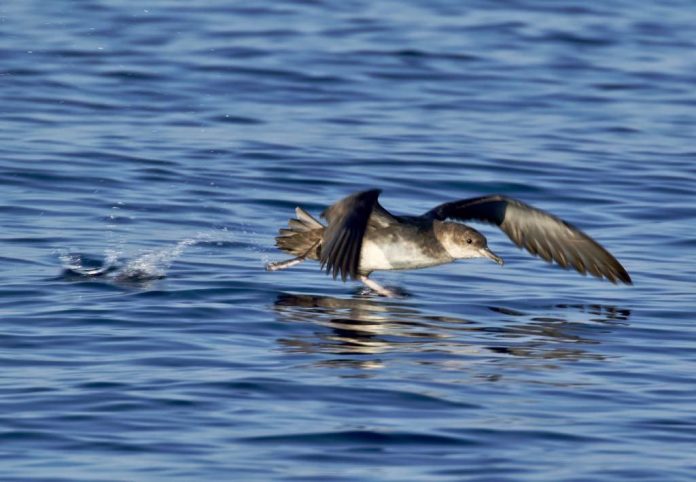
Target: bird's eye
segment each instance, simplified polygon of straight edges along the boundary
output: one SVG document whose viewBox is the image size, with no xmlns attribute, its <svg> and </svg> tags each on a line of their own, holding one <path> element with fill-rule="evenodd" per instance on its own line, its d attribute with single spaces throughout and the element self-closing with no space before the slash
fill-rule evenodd
<svg viewBox="0 0 696 482">
<path fill-rule="evenodd" d="M 472 239 L 470 238 L 469 238 L 466 240 L 468 244 L 471 244 L 472 243 Z"/>
</svg>

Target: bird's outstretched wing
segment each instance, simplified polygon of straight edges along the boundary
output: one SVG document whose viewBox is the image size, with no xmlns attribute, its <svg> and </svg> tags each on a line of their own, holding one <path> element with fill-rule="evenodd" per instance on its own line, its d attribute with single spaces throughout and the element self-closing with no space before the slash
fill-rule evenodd
<svg viewBox="0 0 696 482">
<path fill-rule="evenodd" d="M 474 220 L 497 225 L 516 245 L 549 262 L 554 261 L 567 270 L 572 267 L 582 274 L 588 273 L 600 278 L 605 278 L 613 283 L 621 282 L 632 285 L 632 281 L 626 270 L 612 255 L 593 239 L 576 227 L 549 213 L 517 200 L 501 195 L 492 195 L 481 197 L 461 200 L 440 204 L 424 215 L 437 220 L 452 219 L 463 221 Z"/>
<path fill-rule="evenodd" d="M 358 272 L 363 238 L 373 211 L 380 213 L 380 219 L 390 215 L 376 202 L 381 191 L 376 189 L 353 194 L 337 202 L 325 210 L 321 215 L 329 222 L 322 239 L 320 258 L 321 268 L 332 274 L 335 279 L 339 273 L 344 282 L 348 276 L 354 279 L 358 277 Z"/>
</svg>

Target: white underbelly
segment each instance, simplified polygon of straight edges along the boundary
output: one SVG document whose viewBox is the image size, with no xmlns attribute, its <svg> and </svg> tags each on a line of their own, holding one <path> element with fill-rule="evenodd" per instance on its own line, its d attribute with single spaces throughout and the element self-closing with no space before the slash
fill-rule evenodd
<svg viewBox="0 0 696 482">
<path fill-rule="evenodd" d="M 414 243 L 402 242 L 378 246 L 374 242 L 364 239 L 361 251 L 360 264 L 360 271 L 367 272 L 378 270 L 388 270 L 411 269 L 421 268 L 441 264 L 448 261 L 446 260 L 432 257 L 424 253 L 420 246 Z"/>
</svg>

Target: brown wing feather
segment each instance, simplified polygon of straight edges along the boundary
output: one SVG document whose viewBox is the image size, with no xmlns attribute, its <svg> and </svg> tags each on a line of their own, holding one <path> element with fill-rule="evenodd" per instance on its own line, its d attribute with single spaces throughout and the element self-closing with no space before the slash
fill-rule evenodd
<svg viewBox="0 0 696 482">
<path fill-rule="evenodd" d="M 350 195 L 327 208 L 321 216 L 328 220 L 328 225 L 323 234 L 320 261 L 322 269 L 331 274 L 335 278 L 340 274 L 342 281 L 346 280 L 348 276 L 355 279 L 358 275 L 361 248 L 364 234 L 371 215 L 376 205 L 380 190 L 370 190 Z"/>
<path fill-rule="evenodd" d="M 566 269 L 571 266 L 584 275 L 587 271 L 594 276 L 607 279 L 613 283 L 621 282 L 632 285 L 630 276 L 621 264 L 605 249 L 596 241 L 576 227 L 549 213 L 517 200 L 501 195 L 493 195 L 450 202 L 437 206 L 425 215 L 440 220 L 450 218 L 462 221 L 475 220 L 497 225 L 516 245 L 548 261 L 554 261 Z"/>
</svg>

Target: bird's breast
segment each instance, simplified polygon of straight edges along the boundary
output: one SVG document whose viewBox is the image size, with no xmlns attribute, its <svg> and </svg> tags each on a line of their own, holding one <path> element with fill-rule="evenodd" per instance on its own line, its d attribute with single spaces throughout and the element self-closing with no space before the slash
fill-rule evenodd
<svg viewBox="0 0 696 482">
<path fill-rule="evenodd" d="M 379 240 L 365 238 L 363 242 L 360 260 L 360 270 L 366 273 L 377 270 L 397 270 L 422 268 L 436 265 L 452 261 L 444 252 L 439 254 L 424 248 L 423 244 L 400 238 Z"/>
</svg>

